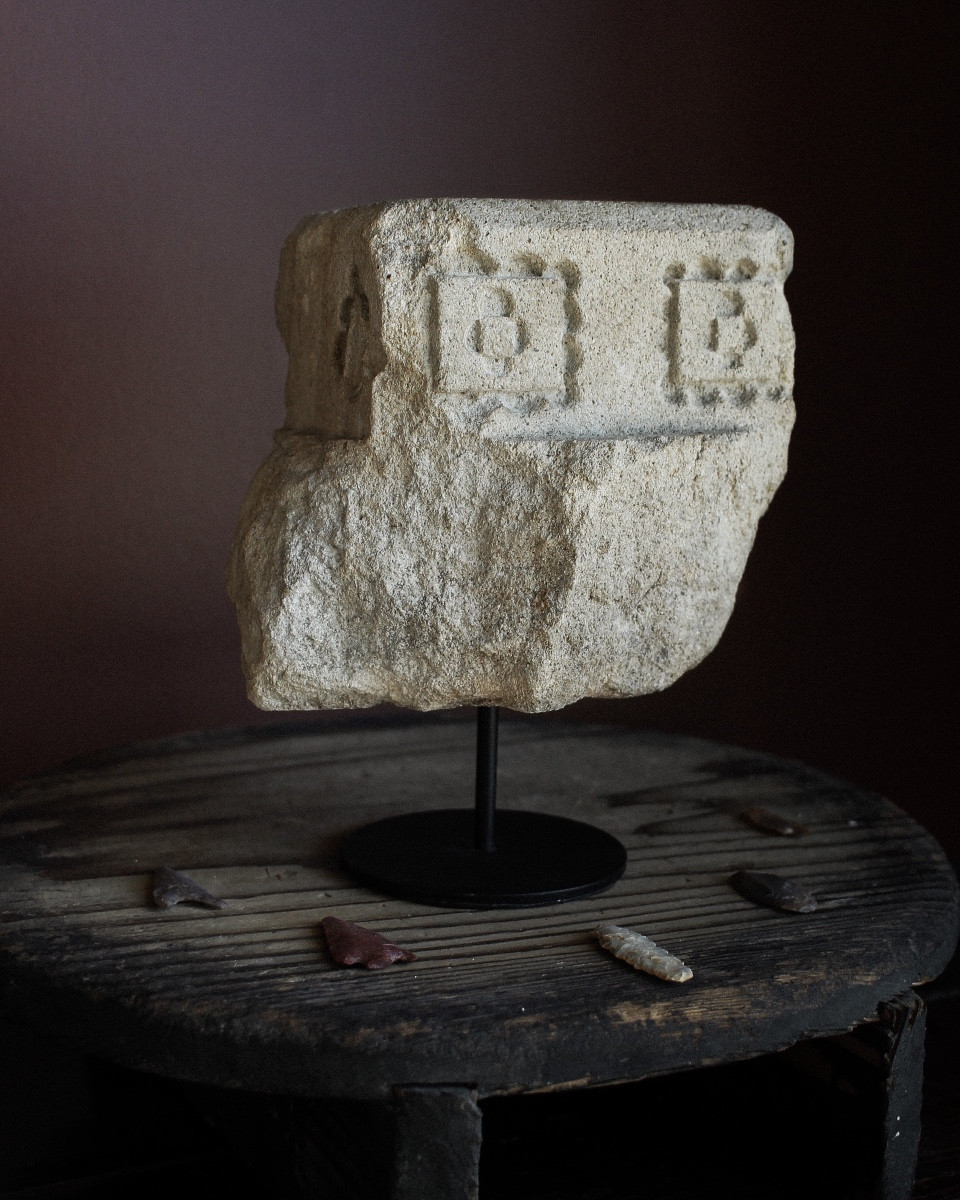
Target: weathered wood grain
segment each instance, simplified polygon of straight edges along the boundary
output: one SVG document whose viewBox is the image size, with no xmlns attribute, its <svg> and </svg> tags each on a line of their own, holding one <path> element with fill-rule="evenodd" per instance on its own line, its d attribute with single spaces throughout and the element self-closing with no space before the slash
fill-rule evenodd
<svg viewBox="0 0 960 1200">
<path fill-rule="evenodd" d="M 337 867 L 339 836 L 364 822 L 411 809 L 471 805 L 474 731 L 468 722 L 420 719 L 385 725 L 203 735 L 130 749 L 15 786 L 0 802 L 0 997 L 8 1012 L 74 1044 L 130 1065 L 193 1080 L 293 1094 L 388 1098 L 397 1085 L 465 1084 L 484 1095 L 613 1081 L 764 1053 L 811 1035 L 838 1032 L 875 1016 L 877 1004 L 936 974 L 949 958 L 957 933 L 956 879 L 932 838 L 892 805 L 804 766 L 692 739 L 531 719 L 503 722 L 500 802 L 592 821 L 620 837 L 630 853 L 625 877 L 605 894 L 545 909 L 462 913 L 392 900 L 352 884 Z M 329 959 L 318 923 L 329 914 L 369 926 L 416 953 L 418 961 L 371 973 L 340 969 Z M 592 933 L 602 921 L 630 926 L 665 945 L 693 967 L 696 977 L 681 990 L 638 973 L 601 952 Z M 750 905 L 726 881 L 740 868 L 791 876 L 817 895 L 818 911 L 787 916 Z M 151 873 L 162 864 L 184 871 L 230 905 L 222 911 L 151 907 Z M 749 826 L 737 814 L 756 805 L 772 809 L 807 831 L 794 838 L 774 838 Z"/>
<path fill-rule="evenodd" d="M 422 1200 L 426 1197 L 441 1197 L 445 1200 L 478 1200 L 481 1139 L 481 1114 L 475 1093 L 463 1087 L 436 1086 L 399 1089 L 396 1099 L 395 1159 L 392 1200 Z"/>
<path fill-rule="evenodd" d="M 884 1089 L 883 1155 L 878 1200 L 911 1200 L 919 1144 L 926 1013 L 924 1001 L 914 993 L 908 993 L 880 1005 L 880 1024 L 888 1039 L 883 1065 Z"/>
</svg>

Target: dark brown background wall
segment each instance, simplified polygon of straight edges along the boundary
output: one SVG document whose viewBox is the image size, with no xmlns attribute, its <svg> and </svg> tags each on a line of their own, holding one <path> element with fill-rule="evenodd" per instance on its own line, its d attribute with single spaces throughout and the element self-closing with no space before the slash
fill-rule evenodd
<svg viewBox="0 0 960 1200">
<path fill-rule="evenodd" d="M 942 175 L 947 159 L 945 6 L 690 3 L 284 2 L 5 0 L 0 6 L 0 613 L 0 703 L 4 780 L 108 743 L 260 719 L 244 698 L 234 617 L 223 592 L 224 565 L 240 498 L 280 419 L 284 358 L 272 319 L 272 291 L 281 239 L 304 213 L 380 199 L 419 195 L 538 196 L 744 202 L 771 208 L 794 228 L 798 254 L 788 292 L 797 332 L 797 424 L 788 479 L 763 522 L 732 622 L 717 652 L 666 694 L 633 702 L 583 705 L 591 714 L 695 732 L 806 759 L 892 795 L 959 851 L 953 709 L 955 600 L 946 574 L 955 554 L 953 383 L 946 373 L 957 331 L 940 307 L 955 268 L 946 259 L 955 236 Z"/>
</svg>

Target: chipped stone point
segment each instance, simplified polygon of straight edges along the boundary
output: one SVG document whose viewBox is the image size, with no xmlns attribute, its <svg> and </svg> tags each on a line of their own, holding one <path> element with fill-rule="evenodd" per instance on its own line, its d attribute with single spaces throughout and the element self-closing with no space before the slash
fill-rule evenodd
<svg viewBox="0 0 960 1200">
<path fill-rule="evenodd" d="M 167 866 L 162 866 L 154 872 L 152 883 L 152 897 L 156 907 L 169 908 L 182 903 L 196 904 L 204 907 L 220 909 L 228 906 L 226 901 L 213 895 L 190 876 Z"/>
<path fill-rule="evenodd" d="M 783 817 L 779 814 L 759 807 L 754 807 L 743 810 L 740 815 L 743 820 L 754 828 L 762 832 L 779 836 L 791 837 L 800 835 L 805 832 L 804 827 L 798 823 Z"/>
<path fill-rule="evenodd" d="M 362 965 L 370 969 L 381 969 L 397 962 L 416 962 L 416 954 L 399 946 L 375 931 L 355 923 L 332 916 L 326 916 L 320 923 L 333 961 L 347 966 Z"/>
<path fill-rule="evenodd" d="M 770 873 L 739 870 L 730 875 L 729 883 L 744 898 L 754 903 L 780 911 L 806 914 L 816 911 L 818 906 L 816 898 L 799 881 Z"/>
<path fill-rule="evenodd" d="M 238 609 L 249 694 L 264 709 L 357 708 L 383 702 L 419 709 L 494 703 L 529 712 L 556 709 L 584 697 L 628 697 L 664 688 L 711 651 L 728 620 L 757 525 L 784 473 L 791 424 L 793 337 L 782 285 L 791 265 L 792 237 L 778 217 L 749 207 L 420 199 L 307 218 L 285 243 L 277 292 L 278 322 L 290 354 L 285 424 L 246 497 L 232 554 L 228 586 Z"/>
<path fill-rule="evenodd" d="M 650 939 L 625 927 L 610 923 L 599 926 L 596 932 L 601 946 L 618 958 L 637 969 L 667 981 L 680 983 L 687 982 L 693 978 L 693 971 L 677 957 L 658 946 Z"/>
</svg>

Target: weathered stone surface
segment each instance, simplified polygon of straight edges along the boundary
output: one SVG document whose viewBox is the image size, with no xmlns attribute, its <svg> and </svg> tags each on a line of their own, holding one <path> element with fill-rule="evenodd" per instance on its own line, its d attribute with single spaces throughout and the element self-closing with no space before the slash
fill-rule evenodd
<svg viewBox="0 0 960 1200">
<path fill-rule="evenodd" d="M 791 266 L 792 235 L 779 219 L 756 208 L 612 203 L 422 200 L 324 214 L 304 220 L 284 246 L 277 295 L 278 322 L 290 353 L 286 422 L 244 501 L 228 582 L 238 609 L 250 698 L 264 708 L 361 707 L 385 701 L 422 709 L 477 703 L 543 712 L 588 696 L 630 696 L 663 688 L 709 653 L 724 628 L 758 523 L 783 475 L 792 420 L 792 331 L 781 286 Z"/>
</svg>

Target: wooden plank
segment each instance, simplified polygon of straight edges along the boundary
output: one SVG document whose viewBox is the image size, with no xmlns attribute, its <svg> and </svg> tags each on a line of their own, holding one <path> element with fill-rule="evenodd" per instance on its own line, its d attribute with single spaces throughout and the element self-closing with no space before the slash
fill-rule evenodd
<svg viewBox="0 0 960 1200">
<path fill-rule="evenodd" d="M 470 803 L 474 730 L 464 723 L 421 720 L 391 727 L 174 740 L 19 785 L 0 802 L 0 973 L 9 1012 L 119 1061 L 201 1081 L 307 1094 L 389 1098 L 396 1083 L 476 1082 L 481 1094 L 557 1087 L 574 1080 L 610 1081 L 771 1051 L 807 1034 L 838 1032 L 873 1016 L 877 1003 L 938 972 L 957 938 L 956 880 L 933 840 L 894 806 L 804 766 L 691 739 L 539 721 L 504 721 L 500 792 L 505 804 L 587 819 L 621 837 L 629 852 L 627 874 L 606 894 L 550 908 L 483 913 L 438 909 L 394 900 L 353 885 L 336 865 L 336 840 L 360 822 L 399 811 Z M 418 962 L 376 973 L 338 968 L 327 955 L 318 924 L 326 914 L 358 920 L 416 951 Z M 696 978 L 679 988 L 640 975 L 600 951 L 592 931 L 603 920 L 635 927 L 690 962 Z M 730 872 L 747 868 L 794 876 L 817 894 L 821 906 L 814 914 L 787 916 L 749 905 L 726 884 Z M 150 872 L 162 864 L 177 867 L 229 902 L 223 911 L 150 907 Z M 802 823 L 808 832 L 797 838 L 770 837 L 745 823 L 737 814 L 758 803 Z"/>
<path fill-rule="evenodd" d="M 392 1198 L 398 1200 L 479 1200 L 479 1165 L 481 1142 L 481 1114 L 475 1091 L 464 1087 L 440 1086 L 436 1087 L 409 1087 L 398 1090 L 395 1103 L 396 1121 L 395 1171 Z"/>
<path fill-rule="evenodd" d="M 880 1022 L 888 1037 L 888 1045 L 883 1064 L 884 1082 L 883 1154 L 878 1200 L 910 1200 L 913 1190 L 920 1135 L 926 1005 L 917 994 L 909 992 L 879 1006 Z"/>
</svg>

